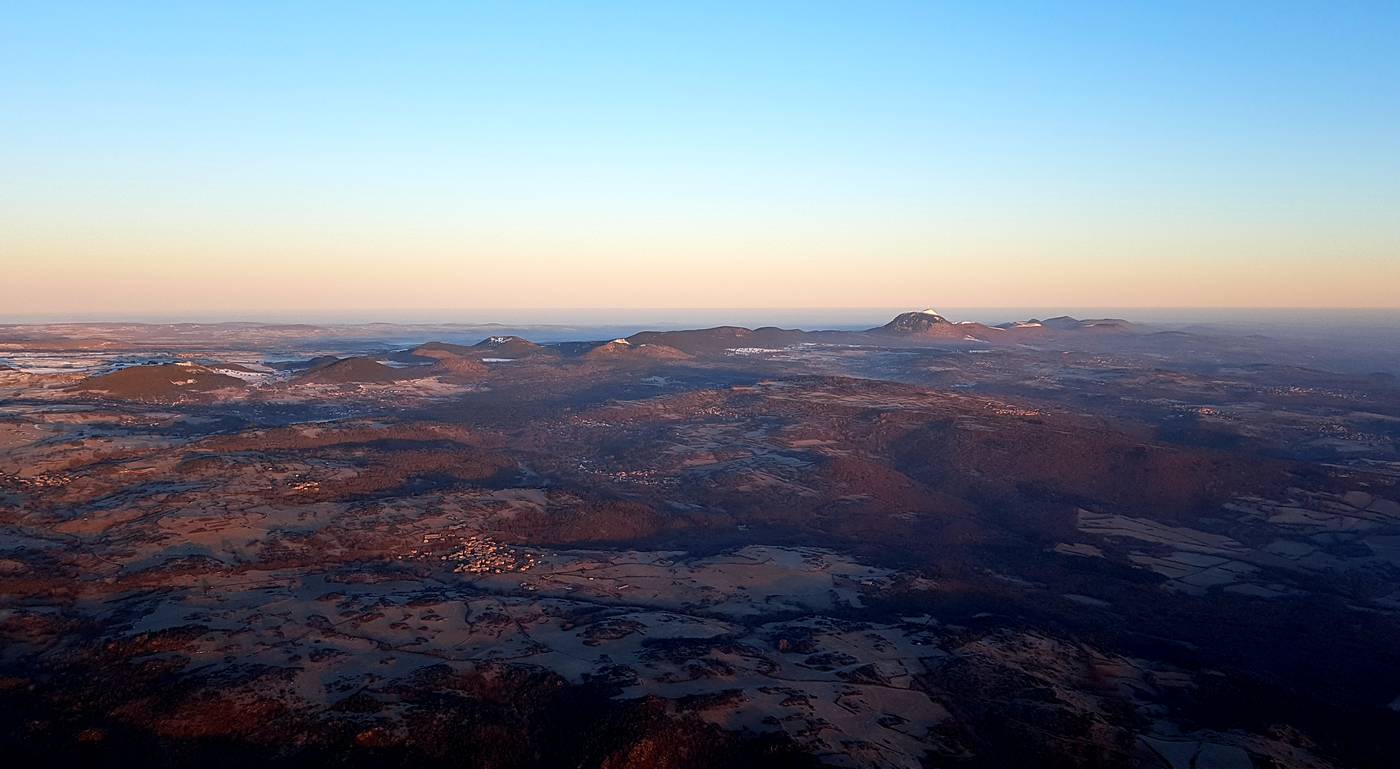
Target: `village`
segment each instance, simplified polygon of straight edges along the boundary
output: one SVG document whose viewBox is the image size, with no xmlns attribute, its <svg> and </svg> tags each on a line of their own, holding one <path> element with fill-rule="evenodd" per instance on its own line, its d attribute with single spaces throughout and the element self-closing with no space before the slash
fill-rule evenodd
<svg viewBox="0 0 1400 769">
<path fill-rule="evenodd" d="M 476 534 L 456 538 L 455 544 L 451 543 L 451 535 L 439 533 L 430 533 L 422 535 L 422 547 L 411 548 L 405 555 L 400 555 L 398 560 L 430 560 L 434 559 L 451 563 L 453 572 L 461 574 L 502 574 L 528 571 L 539 563 L 539 558 L 536 554 L 507 547 L 488 536 Z"/>
</svg>

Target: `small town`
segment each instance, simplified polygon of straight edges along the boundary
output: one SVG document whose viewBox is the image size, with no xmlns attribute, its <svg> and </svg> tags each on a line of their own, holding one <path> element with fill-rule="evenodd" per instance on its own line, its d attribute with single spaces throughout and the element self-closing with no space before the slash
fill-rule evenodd
<svg viewBox="0 0 1400 769">
<path fill-rule="evenodd" d="M 410 549 L 406 555 L 400 556 L 400 560 L 436 559 L 453 563 L 453 573 L 470 574 L 501 574 L 528 571 L 539 563 L 538 555 L 507 547 L 487 536 L 471 535 L 461 539 L 444 554 L 441 549 L 447 538 L 444 534 L 424 534 L 422 540 L 423 547 Z"/>
</svg>

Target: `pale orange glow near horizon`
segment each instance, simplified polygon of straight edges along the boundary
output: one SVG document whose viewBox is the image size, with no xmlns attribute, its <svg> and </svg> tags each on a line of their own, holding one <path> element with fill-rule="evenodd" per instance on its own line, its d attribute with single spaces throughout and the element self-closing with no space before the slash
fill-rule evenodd
<svg viewBox="0 0 1400 769">
<path fill-rule="evenodd" d="M 527 308 L 918 307 L 929 305 L 969 307 L 1241 307 L 1400 308 L 1400 259 L 1305 257 L 1305 246 L 1279 247 L 1270 257 L 1238 258 L 1248 244 L 1155 243 L 1148 249 L 1125 240 L 1109 244 L 1059 242 L 1043 236 L 1024 243 L 965 235 L 948 246 L 869 234 L 767 233 L 766 237 L 733 242 L 678 233 L 673 242 L 649 232 L 644 241 L 628 243 L 615 232 L 596 238 L 528 239 L 485 235 L 434 248 L 421 234 L 395 246 L 392 234 L 337 237 L 310 232 L 251 235 L 220 240 L 128 231 L 106 237 L 6 232 L 6 279 L 0 286 L 0 304 L 7 315 L 238 313 L 274 312 L 284 314 L 426 307 L 445 309 Z"/>
</svg>

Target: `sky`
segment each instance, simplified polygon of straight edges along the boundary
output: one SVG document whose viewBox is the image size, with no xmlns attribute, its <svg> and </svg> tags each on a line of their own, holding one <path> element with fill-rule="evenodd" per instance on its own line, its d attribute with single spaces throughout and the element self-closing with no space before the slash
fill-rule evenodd
<svg viewBox="0 0 1400 769">
<path fill-rule="evenodd" d="M 732 3 L 352 2 L 115 3 L 8 0 L 0 9 L 0 307 L 7 316 L 278 315 L 436 310 L 471 320 L 521 308 L 1052 307 L 1400 307 L 1400 2 L 1079 3 L 801 2 Z"/>
</svg>

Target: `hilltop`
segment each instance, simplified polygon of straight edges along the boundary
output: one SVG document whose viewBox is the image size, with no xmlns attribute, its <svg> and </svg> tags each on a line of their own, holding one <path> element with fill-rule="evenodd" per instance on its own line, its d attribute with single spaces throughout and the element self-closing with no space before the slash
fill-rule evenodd
<svg viewBox="0 0 1400 769">
<path fill-rule="evenodd" d="M 113 398 L 139 400 L 165 400 L 198 397 L 220 390 L 241 390 L 247 386 L 243 380 L 202 365 L 183 363 L 132 366 L 102 375 L 89 377 L 73 387 L 79 391 L 97 393 Z"/>
<path fill-rule="evenodd" d="M 582 356 L 585 360 L 596 361 L 667 361 L 690 360 L 693 356 L 677 348 L 661 344 L 647 343 L 634 344 L 627 339 L 616 339 L 597 346 L 588 351 Z"/>
<path fill-rule="evenodd" d="M 529 358 L 544 355 L 557 355 L 556 351 L 518 336 L 493 336 L 483 340 L 470 348 L 474 353 L 485 357 L 507 359 Z"/>
<path fill-rule="evenodd" d="M 984 337 L 996 330 L 980 323 L 966 321 L 955 323 L 950 321 L 932 309 L 926 309 L 901 314 L 881 327 L 869 329 L 867 333 L 885 335 L 898 335 L 922 338 L 948 339 L 972 341 L 985 341 L 978 336 Z"/>
<path fill-rule="evenodd" d="M 409 372 L 391 367 L 367 357 L 351 357 L 315 366 L 295 376 L 296 381 L 321 384 L 378 383 L 387 383 L 411 377 Z"/>
</svg>

